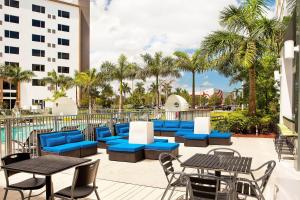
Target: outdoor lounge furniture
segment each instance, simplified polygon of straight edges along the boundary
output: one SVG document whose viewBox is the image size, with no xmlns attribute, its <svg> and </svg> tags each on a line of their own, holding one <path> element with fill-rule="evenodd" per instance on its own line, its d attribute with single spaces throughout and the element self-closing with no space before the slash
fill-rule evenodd
<svg viewBox="0 0 300 200">
<path fill-rule="evenodd" d="M 144 150 L 145 146 L 146 145 L 136 144 L 120 143 L 122 144 L 113 145 L 108 147 L 109 160 L 114 161 L 126 162 L 130 162 L 134 163 L 144 159 L 145 158 L 144 154 Z"/>
<path fill-rule="evenodd" d="M 176 132 L 183 130 L 192 132 L 194 129 L 194 122 L 192 121 L 188 121 L 170 120 L 153 120 L 154 128 L 154 135 L 157 136 L 174 137 Z"/>
<path fill-rule="evenodd" d="M 194 147 L 207 147 L 208 145 L 208 135 L 206 134 L 188 134 L 184 136 L 184 144 L 185 146 Z"/>
<path fill-rule="evenodd" d="M 295 154 L 295 141 L 297 137 L 297 134 L 293 131 L 289 129 L 289 128 L 282 124 L 277 124 L 277 129 L 279 134 L 277 136 L 274 141 L 275 149 L 278 155 L 279 163 L 283 155 L 288 155 L 293 157 Z"/>
<path fill-rule="evenodd" d="M 154 143 L 146 145 L 145 146 L 145 158 L 147 159 L 158 160 L 161 153 L 169 153 L 175 156 L 178 156 L 179 150 L 179 144 L 177 143 L 168 143 L 154 142 Z"/>
<path fill-rule="evenodd" d="M 171 154 L 167 153 L 161 153 L 159 156 L 159 161 L 163 169 L 165 175 L 168 182 L 168 184 L 165 190 L 161 199 L 162 200 L 165 198 L 169 190 L 172 189 L 168 199 L 172 199 L 171 198 L 174 192 L 177 187 L 186 187 L 187 182 L 183 180 L 183 173 L 185 169 L 186 168 L 182 168 L 179 170 L 175 171 L 174 161 L 181 165 L 182 163 L 177 157 Z"/>
<path fill-rule="evenodd" d="M 230 145 L 232 144 L 231 139 L 231 135 L 232 137 L 231 133 L 223 133 L 216 131 L 212 131 L 212 133 L 208 135 L 209 141 L 209 145 Z"/>
<path fill-rule="evenodd" d="M 152 122 L 144 121 L 132 121 L 131 123 L 130 121 L 129 138 L 129 143 L 134 144 L 149 144 L 154 142 L 154 137 L 153 124 Z"/>
<path fill-rule="evenodd" d="M 125 137 L 123 136 L 112 136 L 112 134 L 110 130 L 107 126 L 101 126 L 103 127 L 98 127 L 95 129 L 96 133 L 96 141 L 98 141 L 98 147 L 101 148 L 106 148 L 106 143 L 109 141 L 118 139 L 122 139 Z"/>
<path fill-rule="evenodd" d="M 177 131 L 175 134 L 175 142 L 178 143 L 184 143 L 184 136 L 190 134 L 194 134 L 194 131 L 189 129 L 184 129 Z"/>
<path fill-rule="evenodd" d="M 128 139 L 117 139 L 115 140 L 111 140 L 106 142 L 107 147 L 111 145 L 114 145 L 124 143 L 129 143 Z M 157 143 L 155 142 L 166 143 L 168 142 L 168 139 L 166 139 L 154 138 L 154 142 Z"/>
<path fill-rule="evenodd" d="M 250 197 L 255 198 L 261 200 L 265 200 L 264 196 L 263 194 L 266 187 L 273 171 L 276 165 L 276 162 L 272 160 L 265 163 L 261 166 L 255 170 L 251 170 L 250 175 L 251 173 L 251 179 L 242 178 L 238 178 L 237 180 L 236 187 L 237 194 L 246 197 Z M 263 176 L 257 177 L 254 176 L 254 172 L 257 172 L 260 171 L 259 174 L 263 174 L 261 173 L 264 172 Z"/>
<path fill-rule="evenodd" d="M 69 131 L 65 132 L 60 132 L 38 134 L 39 145 L 39 149 L 40 155 L 56 155 L 76 157 L 83 157 L 96 154 L 97 152 L 97 142 L 93 141 L 86 141 L 83 134 L 82 135 L 80 131 Z"/>
<path fill-rule="evenodd" d="M 121 124 L 116 124 L 114 125 L 115 135 L 117 136 L 128 137 L 129 135 L 129 123 L 119 123 Z"/>
<path fill-rule="evenodd" d="M 194 120 L 194 133 L 209 134 L 210 134 L 211 130 L 211 128 L 210 117 L 195 117 Z"/>
<path fill-rule="evenodd" d="M 96 185 L 96 178 L 99 164 L 100 160 L 96 160 L 96 161 L 81 165 L 76 167 L 73 179 L 72 186 L 67 187 L 56 192 L 55 192 L 53 196 L 56 197 L 64 199 L 79 199 L 87 197 L 93 193 L 94 192 L 95 192 L 97 200 L 101 200 L 97 191 L 98 187 Z"/>
<path fill-rule="evenodd" d="M 25 200 L 23 192 L 25 190 L 29 191 L 29 197 L 25 197 L 30 199 L 33 190 L 37 190 L 42 188 L 46 185 L 46 181 L 45 178 L 37 178 L 33 173 L 33 177 L 16 183 L 16 182 L 12 184 L 9 182 L 9 177 L 10 177 L 21 172 L 17 171 L 14 171 L 4 168 L 3 167 L 4 170 L 6 185 L 4 189 L 5 190 L 4 197 L 3 199 L 6 200 L 9 189 L 10 190 L 16 191 L 20 193 L 21 197 L 22 200 Z M 2 158 L 2 164 L 3 166 L 30 159 L 30 153 L 18 153 L 16 154 L 12 154 Z"/>
</svg>

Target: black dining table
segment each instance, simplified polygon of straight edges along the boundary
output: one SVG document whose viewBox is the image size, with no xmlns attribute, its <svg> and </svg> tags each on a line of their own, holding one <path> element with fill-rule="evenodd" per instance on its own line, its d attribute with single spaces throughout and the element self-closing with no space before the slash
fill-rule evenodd
<svg viewBox="0 0 300 200">
<path fill-rule="evenodd" d="M 46 156 L 41 156 L 39 157 L 10 164 L 1 167 L 11 171 L 12 171 L 28 173 L 34 174 L 41 175 L 46 177 L 46 198 L 47 200 L 51 199 L 53 190 L 52 185 L 52 175 L 63 171 L 84 163 L 91 161 L 91 159 L 87 159 L 70 157 L 53 155 L 44 155 Z"/>
</svg>

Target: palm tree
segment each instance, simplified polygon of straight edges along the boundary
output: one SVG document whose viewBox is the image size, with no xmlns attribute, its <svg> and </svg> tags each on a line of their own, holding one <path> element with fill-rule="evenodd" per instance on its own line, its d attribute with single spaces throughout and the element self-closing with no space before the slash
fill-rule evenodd
<svg viewBox="0 0 300 200">
<path fill-rule="evenodd" d="M 134 91 L 140 94 L 144 94 L 145 92 L 144 83 L 142 82 L 137 82 L 135 86 L 136 87 Z"/>
<path fill-rule="evenodd" d="M 192 56 L 189 56 L 186 52 L 178 51 L 177 51 L 173 54 L 177 57 L 176 62 L 176 64 L 180 70 L 181 70 L 193 73 L 192 74 L 192 109 L 195 109 L 195 101 L 196 103 L 195 94 L 195 79 L 196 73 L 203 72 L 207 69 L 206 68 L 204 64 L 204 59 L 202 55 L 200 50 L 196 50 Z"/>
<path fill-rule="evenodd" d="M 63 75 L 58 74 L 55 70 L 48 72 L 48 76 L 43 79 L 43 80 L 45 83 L 50 85 L 51 89 L 55 91 L 56 93 L 60 88 L 63 91 L 70 89 L 73 85 L 73 79 L 71 77 Z"/>
<path fill-rule="evenodd" d="M 210 66 L 215 66 L 222 74 L 233 76 L 235 80 L 244 80 L 248 81 L 249 87 L 249 105 L 248 107 L 250 115 L 256 115 L 256 75 L 258 62 L 261 56 L 263 46 L 265 42 L 269 37 L 270 30 L 264 26 L 273 19 L 270 20 L 264 17 L 264 13 L 267 8 L 266 0 L 244 0 L 242 6 L 238 7 L 232 5 L 224 9 L 221 13 L 220 21 L 225 30 L 215 32 L 206 37 L 202 44 L 202 50 L 205 54 L 206 62 L 210 63 Z M 248 77 L 244 77 L 246 73 Z"/>
<path fill-rule="evenodd" d="M 167 76 L 179 78 L 180 74 L 178 69 L 174 67 L 174 60 L 172 57 L 168 56 L 164 57 L 162 53 L 163 52 L 156 52 L 153 57 L 147 53 L 141 56 L 145 62 L 146 66 L 144 69 L 144 75 L 147 77 L 155 77 L 156 83 L 155 81 L 156 87 L 156 103 L 159 108 L 160 102 L 159 98 L 160 100 L 159 94 L 160 96 L 159 87 L 160 83 L 159 82 L 159 78 L 164 77 L 169 77 Z"/>
<path fill-rule="evenodd" d="M 131 93 L 131 89 L 128 84 L 129 83 L 123 83 L 122 88 L 123 93 L 125 100 L 126 98 L 126 94 Z"/>
<path fill-rule="evenodd" d="M 162 93 L 163 91 L 165 95 L 165 99 L 167 99 L 172 90 L 172 86 L 173 80 L 169 80 L 171 81 L 160 81 L 162 82 L 161 86 L 162 84 Z"/>
<path fill-rule="evenodd" d="M 18 108 L 20 105 L 20 98 L 21 94 L 20 85 L 22 82 L 29 82 L 35 75 L 32 71 L 26 70 L 22 70 L 22 68 L 18 66 L 5 65 L 0 67 L 1 77 L 2 77 L 6 79 L 12 84 L 16 86 L 17 86 L 17 90 L 16 105 Z"/>
<path fill-rule="evenodd" d="M 75 84 L 79 86 L 83 91 L 87 93 L 89 101 L 89 114 L 93 113 L 92 112 L 92 98 L 94 97 L 95 93 L 95 92 L 100 85 L 105 83 L 106 80 L 104 75 L 102 73 L 98 72 L 97 72 L 95 68 L 93 68 L 89 70 L 84 72 L 80 72 L 76 74 L 74 82 L 75 82 Z"/>
<path fill-rule="evenodd" d="M 132 67 L 133 63 L 128 62 L 127 58 L 125 55 L 121 54 L 118 60 L 118 63 L 116 64 L 110 63 L 112 62 L 106 61 L 104 62 L 101 67 L 101 71 L 108 75 L 111 80 L 117 80 L 119 83 L 119 110 L 121 111 L 123 108 L 123 97 L 122 99 L 123 93 L 123 84 L 124 80 L 129 79 L 129 78 L 132 74 Z"/>
<path fill-rule="evenodd" d="M 143 79 L 142 72 L 141 74 L 142 70 L 138 65 L 137 63 L 129 63 L 129 70 L 128 79 L 132 80 L 131 81 L 131 88 L 133 92 L 134 88 L 134 80 L 139 79 Z"/>
</svg>

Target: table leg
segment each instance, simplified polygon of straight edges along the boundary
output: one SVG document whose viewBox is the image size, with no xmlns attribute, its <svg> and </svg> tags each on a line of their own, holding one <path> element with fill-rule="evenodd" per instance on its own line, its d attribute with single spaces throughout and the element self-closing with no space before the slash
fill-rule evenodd
<svg viewBox="0 0 300 200">
<path fill-rule="evenodd" d="M 52 200 L 52 181 L 51 176 L 46 176 L 46 200 Z"/>
</svg>

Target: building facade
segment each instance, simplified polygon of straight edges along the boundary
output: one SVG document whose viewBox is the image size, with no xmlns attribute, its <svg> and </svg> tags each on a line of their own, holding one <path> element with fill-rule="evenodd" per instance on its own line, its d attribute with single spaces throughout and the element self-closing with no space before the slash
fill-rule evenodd
<svg viewBox="0 0 300 200">
<path fill-rule="evenodd" d="M 20 66 L 24 70 L 32 70 L 36 76 L 29 82 L 22 82 L 16 86 L 10 84 L 5 80 L 0 80 L 0 101 L 4 108 L 13 108 L 18 101 L 21 108 L 29 108 L 34 105 L 48 106 L 45 100 L 53 95 L 50 89 L 42 80 L 46 76 L 48 72 L 55 70 L 57 73 L 73 77 L 76 70 L 80 72 L 89 68 L 89 5 L 89 0 L 79 0 L 75 1 L 59 0 L 0 0 L 0 64 Z M 67 91 L 67 96 L 71 98 L 75 101 L 79 98 L 75 88 L 73 88 Z"/>
</svg>

